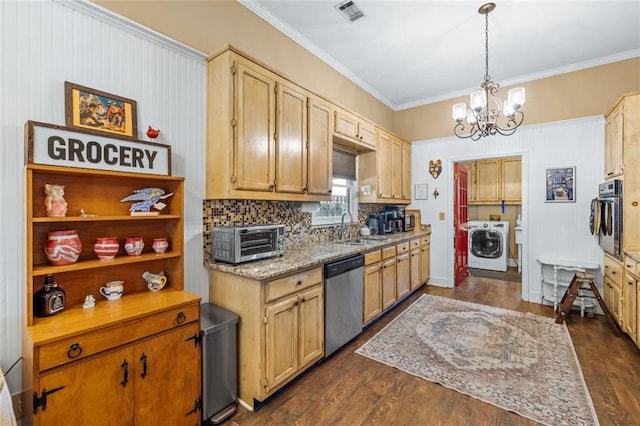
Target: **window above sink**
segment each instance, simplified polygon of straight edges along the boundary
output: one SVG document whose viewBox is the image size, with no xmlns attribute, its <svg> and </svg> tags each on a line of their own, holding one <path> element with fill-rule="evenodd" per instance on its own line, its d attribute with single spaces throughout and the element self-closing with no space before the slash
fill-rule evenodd
<svg viewBox="0 0 640 426">
<path fill-rule="evenodd" d="M 320 208 L 312 213 L 312 226 L 333 226 L 341 224 L 342 216 L 346 210 L 351 214 L 352 221 L 347 223 L 357 222 L 358 212 L 358 195 L 357 184 L 356 180 L 334 177 L 332 180 L 332 196 L 330 201 L 326 201 L 320 202 Z"/>
</svg>

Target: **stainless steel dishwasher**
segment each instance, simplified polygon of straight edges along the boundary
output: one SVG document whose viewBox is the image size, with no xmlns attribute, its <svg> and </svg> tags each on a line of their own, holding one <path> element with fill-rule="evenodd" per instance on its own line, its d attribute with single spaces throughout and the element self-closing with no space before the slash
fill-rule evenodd
<svg viewBox="0 0 640 426">
<path fill-rule="evenodd" d="M 359 255 L 342 259 L 324 265 L 325 311 L 325 357 L 327 357 L 362 332 L 363 326 L 362 322 L 363 312 L 363 276 L 364 255 Z"/>
</svg>

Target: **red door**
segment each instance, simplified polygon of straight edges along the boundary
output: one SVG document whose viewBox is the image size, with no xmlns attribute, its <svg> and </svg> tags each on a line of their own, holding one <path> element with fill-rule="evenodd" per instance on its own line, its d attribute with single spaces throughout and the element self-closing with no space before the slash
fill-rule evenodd
<svg viewBox="0 0 640 426">
<path fill-rule="evenodd" d="M 454 164 L 454 186 L 455 190 L 454 205 L 455 252 L 455 262 L 454 266 L 455 276 L 455 286 L 459 286 L 468 275 L 468 233 L 467 229 L 468 215 L 468 207 L 467 203 L 468 197 L 468 189 L 467 180 L 468 172 L 466 168 L 458 164 Z"/>
</svg>

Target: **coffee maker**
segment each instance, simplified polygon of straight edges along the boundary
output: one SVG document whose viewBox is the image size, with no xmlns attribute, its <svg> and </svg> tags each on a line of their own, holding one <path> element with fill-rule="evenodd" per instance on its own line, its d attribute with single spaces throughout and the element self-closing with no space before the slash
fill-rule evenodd
<svg viewBox="0 0 640 426">
<path fill-rule="evenodd" d="M 396 206 L 386 206 L 382 214 L 383 218 L 384 229 L 384 233 L 395 233 L 404 231 L 404 220 L 405 214 L 404 207 Z"/>
</svg>

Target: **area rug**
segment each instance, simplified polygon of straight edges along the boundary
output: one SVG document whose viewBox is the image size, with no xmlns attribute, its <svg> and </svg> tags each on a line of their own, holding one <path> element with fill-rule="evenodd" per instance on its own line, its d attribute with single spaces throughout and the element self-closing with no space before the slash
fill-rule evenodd
<svg viewBox="0 0 640 426">
<path fill-rule="evenodd" d="M 566 325 L 557 324 L 550 318 L 430 295 L 422 295 L 416 302 L 355 352 L 359 354 L 462 393 L 546 425 L 599 425 L 598 420 L 579 365 Z"/>
</svg>

